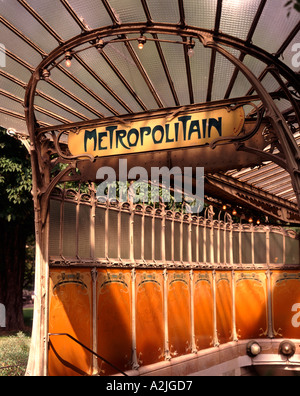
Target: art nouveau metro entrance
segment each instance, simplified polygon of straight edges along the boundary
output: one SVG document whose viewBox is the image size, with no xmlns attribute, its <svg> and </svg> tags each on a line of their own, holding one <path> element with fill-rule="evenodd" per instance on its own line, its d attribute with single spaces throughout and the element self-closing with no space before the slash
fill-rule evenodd
<svg viewBox="0 0 300 396">
<path fill-rule="evenodd" d="M 43 5 L 36 1 L 17 0 L 6 4 L 1 13 L 8 68 L 0 70 L 3 125 L 20 138 L 29 139 L 32 164 L 37 248 L 34 330 L 28 375 L 112 375 L 120 372 L 131 375 L 160 374 L 184 375 L 234 372 L 240 375 L 242 368 L 254 365 L 284 365 L 290 369 L 299 367 L 299 321 L 300 300 L 299 241 L 296 230 L 300 222 L 299 77 L 291 49 L 299 37 L 299 15 L 294 10 L 289 15 L 280 0 L 242 1 L 145 0 L 137 1 L 52 1 Z M 204 168 L 205 206 L 203 211 L 190 213 L 186 204 L 179 208 L 160 201 L 153 205 L 140 202 L 97 199 L 96 189 L 101 180 L 98 171 L 105 166 L 120 176 L 119 160 L 125 160 L 128 170 L 138 167 L 150 175 L 152 167 L 181 170 L 192 168 L 191 179 L 196 180 L 196 168 Z"/>
</svg>

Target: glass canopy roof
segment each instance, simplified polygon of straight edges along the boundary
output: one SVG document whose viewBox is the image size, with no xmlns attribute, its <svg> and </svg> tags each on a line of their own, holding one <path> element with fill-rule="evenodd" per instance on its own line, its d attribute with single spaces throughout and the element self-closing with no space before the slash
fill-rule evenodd
<svg viewBox="0 0 300 396">
<path fill-rule="evenodd" d="M 33 72 L 46 56 L 68 40 L 85 32 L 107 26 L 140 23 L 190 26 L 209 30 L 216 35 L 221 33 L 239 39 L 245 46 L 254 45 L 279 59 L 295 73 L 299 73 L 299 62 L 295 62 L 295 45 L 300 42 L 300 14 L 292 9 L 289 15 L 284 0 L 83 0 L 1 0 L 0 5 L 1 40 L 0 67 L 0 126 L 27 134 L 23 104 L 25 90 Z M 249 82 L 228 60 L 196 41 L 193 56 L 189 58 L 181 45 L 174 42 L 187 39 L 160 33 L 156 34 L 144 33 L 147 40 L 143 50 L 139 50 L 137 40 L 109 44 L 99 52 L 94 46 L 74 55 L 70 69 L 63 62 L 51 70 L 49 81 L 41 80 L 38 85 L 35 103 L 35 116 L 40 126 L 51 126 L 140 112 L 243 97 L 255 94 Z M 292 202 L 297 202 L 288 173 L 274 163 L 266 162 L 257 169 L 230 170 L 227 175 Z M 268 64 L 245 52 L 227 47 L 225 48 L 242 61 L 262 83 L 269 93 L 280 93 L 280 85 L 268 71 Z M 290 102 L 281 98 L 274 101 L 293 125 L 296 140 L 300 142 L 299 127 Z M 250 118 L 253 107 L 249 106 L 245 108 Z M 137 35 L 129 33 L 125 37 L 135 39 Z M 109 40 L 120 37 L 109 36 Z M 257 101 L 255 105 L 260 106 L 261 102 Z"/>
</svg>

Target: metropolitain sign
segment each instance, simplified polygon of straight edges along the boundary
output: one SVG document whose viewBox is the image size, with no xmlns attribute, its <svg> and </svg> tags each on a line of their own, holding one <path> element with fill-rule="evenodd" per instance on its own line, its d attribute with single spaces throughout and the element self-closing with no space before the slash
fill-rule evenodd
<svg viewBox="0 0 300 396">
<path fill-rule="evenodd" d="M 181 149 L 206 145 L 221 137 L 237 136 L 242 130 L 245 122 L 245 114 L 242 106 L 233 110 L 228 108 L 222 108 L 211 111 L 207 111 L 188 113 L 182 113 L 170 121 L 166 118 L 161 117 L 137 120 L 123 124 L 119 121 L 102 126 L 88 129 L 84 128 L 75 133 L 70 132 L 69 136 L 68 145 L 70 151 L 73 156 L 80 156 L 86 153 L 95 157 L 119 156 L 124 155 L 157 151 Z"/>
</svg>

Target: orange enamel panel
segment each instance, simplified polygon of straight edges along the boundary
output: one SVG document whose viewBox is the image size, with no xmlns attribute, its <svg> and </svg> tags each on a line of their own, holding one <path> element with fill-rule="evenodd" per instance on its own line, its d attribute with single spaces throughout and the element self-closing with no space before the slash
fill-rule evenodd
<svg viewBox="0 0 300 396">
<path fill-rule="evenodd" d="M 164 280 L 162 271 L 137 271 L 136 276 L 136 324 L 137 354 L 139 365 L 149 365 L 164 360 L 164 315 L 163 288 Z"/>
<path fill-rule="evenodd" d="M 255 339 L 261 337 L 266 337 L 268 333 L 267 302 L 267 280 L 265 272 L 260 272 L 236 272 L 235 276 L 236 300 L 236 327 L 239 340 L 240 339 Z"/>
<path fill-rule="evenodd" d="M 120 270 L 98 270 L 97 287 L 97 332 L 98 354 L 110 362 L 123 371 L 131 368 L 130 364 L 132 356 L 132 335 L 131 312 L 131 275 L 130 271 Z M 99 371 L 100 375 L 106 375 L 117 374 L 117 372 L 105 363 L 99 361 Z"/>
<path fill-rule="evenodd" d="M 194 271 L 194 312 L 195 334 L 195 339 L 196 345 L 198 350 L 210 348 L 212 346 L 213 342 L 214 323 L 213 322 L 213 295 L 212 278 L 212 274 L 208 272 L 204 272 Z"/>
<path fill-rule="evenodd" d="M 300 339 L 300 272 L 293 271 L 279 272 L 274 271 L 272 275 L 273 295 L 272 302 L 273 300 L 273 328 L 275 337 L 293 339 Z"/>
<path fill-rule="evenodd" d="M 171 271 L 168 274 L 168 315 L 169 337 L 169 348 L 172 357 L 183 355 L 191 352 L 191 326 L 190 303 L 190 288 L 189 283 L 190 281 L 189 272 Z"/>
<path fill-rule="evenodd" d="M 86 346 L 92 349 L 92 284 L 90 271 L 81 269 L 71 270 L 56 270 L 52 269 L 50 273 L 50 301 L 49 324 L 49 333 L 68 333 Z M 65 336 L 51 336 L 49 344 L 48 372 L 49 376 L 65 376 L 90 375 L 92 370 L 92 357 L 90 353 L 70 339 Z"/>
<path fill-rule="evenodd" d="M 221 344 L 226 343 L 232 341 L 233 329 L 232 298 L 231 276 L 231 272 L 216 272 L 216 295 L 217 317 L 217 327 L 218 339 Z"/>
</svg>

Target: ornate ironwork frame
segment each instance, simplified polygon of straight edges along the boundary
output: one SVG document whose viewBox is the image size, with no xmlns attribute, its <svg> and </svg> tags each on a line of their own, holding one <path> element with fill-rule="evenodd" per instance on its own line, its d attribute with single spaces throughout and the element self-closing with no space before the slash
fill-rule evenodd
<svg viewBox="0 0 300 396">
<path fill-rule="evenodd" d="M 276 57 L 253 45 L 249 41 L 245 41 L 220 33 L 217 25 L 215 32 L 184 25 L 183 5 L 181 1 L 181 25 L 156 24 L 149 19 L 147 23 L 136 23 L 120 25 L 113 14 L 114 25 L 90 31 L 85 31 L 80 35 L 64 43 L 47 56 L 34 71 L 27 87 L 25 98 L 25 115 L 30 138 L 30 147 L 33 175 L 33 195 L 35 211 L 36 241 L 37 245 L 36 254 L 36 305 L 33 328 L 33 343 L 27 372 L 33 375 L 44 375 L 47 370 L 47 343 L 48 325 L 47 312 L 49 262 L 48 247 L 49 224 L 48 209 L 51 192 L 64 176 L 74 174 L 80 157 L 66 157 L 59 147 L 59 141 L 64 131 L 87 123 L 72 124 L 43 129 L 36 121 L 34 111 L 34 102 L 38 83 L 43 77 L 43 71 L 55 66 L 59 66 L 59 59 L 69 51 L 76 56 L 76 48 L 86 43 L 96 46 L 97 40 L 113 36 L 128 44 L 127 34 L 136 34 L 138 39 L 140 34 L 149 34 L 154 37 L 154 41 L 158 43 L 158 34 L 172 35 L 181 38 L 187 54 L 188 46 L 188 40 L 198 40 L 204 46 L 225 57 L 246 77 L 257 94 L 257 98 L 262 102 L 264 109 L 257 118 L 257 124 L 254 129 L 249 135 L 254 134 L 258 129 L 264 112 L 267 119 L 270 123 L 275 137 L 274 145 L 279 151 L 279 155 L 246 146 L 243 140 L 215 141 L 213 147 L 222 144 L 236 144 L 236 149 L 258 155 L 265 161 L 271 160 L 285 169 L 290 173 L 297 200 L 300 208 L 300 151 L 292 132 L 288 125 L 286 120 L 277 107 L 272 97 L 266 90 L 259 79 L 238 59 L 225 49 L 225 47 L 233 48 L 258 59 L 267 65 L 267 70 L 275 76 L 288 100 L 290 100 L 298 121 L 300 117 L 299 107 L 289 88 L 299 93 L 300 85 L 298 76 Z M 52 179 L 51 172 L 51 167 L 59 162 L 68 166 Z M 159 107 L 163 107 L 156 92 L 149 85 Z M 221 104 L 225 105 L 237 104 L 238 101 L 227 100 Z M 189 58 L 186 56 L 187 72 L 190 77 Z M 248 97 L 244 101 L 249 102 L 255 100 Z M 193 96 L 190 89 L 190 99 L 193 104 Z M 121 117 L 117 118 L 126 122 L 126 117 Z M 284 83 L 283 78 L 288 81 L 289 87 Z M 59 158 L 50 158 L 54 153 Z"/>
</svg>

